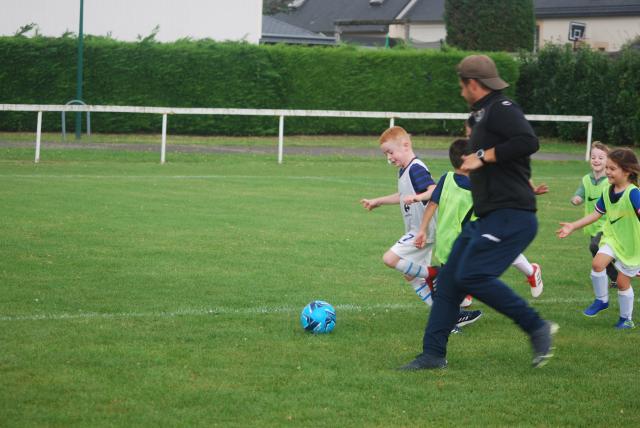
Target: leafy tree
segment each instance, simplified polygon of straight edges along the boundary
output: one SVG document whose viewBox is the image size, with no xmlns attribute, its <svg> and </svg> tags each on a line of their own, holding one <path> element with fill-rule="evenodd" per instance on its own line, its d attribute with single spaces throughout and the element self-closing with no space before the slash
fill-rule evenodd
<svg viewBox="0 0 640 428">
<path fill-rule="evenodd" d="M 534 42 L 535 18 L 533 0 L 446 0 L 444 17 L 447 31 L 447 44 L 466 50 L 495 51 L 507 51 L 514 52 L 520 50 L 532 51 Z"/>
</svg>

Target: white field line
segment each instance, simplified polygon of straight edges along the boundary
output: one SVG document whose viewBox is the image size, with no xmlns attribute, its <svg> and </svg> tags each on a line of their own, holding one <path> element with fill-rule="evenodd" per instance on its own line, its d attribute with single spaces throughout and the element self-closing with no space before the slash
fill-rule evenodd
<svg viewBox="0 0 640 428">
<path fill-rule="evenodd" d="M 243 308 L 220 307 L 179 309 L 174 311 L 154 312 L 127 312 L 105 313 L 94 312 L 37 314 L 21 315 L 0 315 L 0 322 L 31 321 L 49 321 L 91 319 L 118 319 L 141 318 L 171 318 L 183 316 L 239 315 L 258 315 L 263 314 L 298 313 L 302 308 L 282 306 L 259 306 L 255 307 Z M 353 312 L 397 311 L 426 309 L 417 302 L 413 304 L 380 304 L 368 305 L 346 304 L 335 305 L 336 311 Z M 535 306 L 542 305 L 575 304 L 586 304 L 591 302 L 591 298 L 544 298 L 529 301 Z"/>
</svg>

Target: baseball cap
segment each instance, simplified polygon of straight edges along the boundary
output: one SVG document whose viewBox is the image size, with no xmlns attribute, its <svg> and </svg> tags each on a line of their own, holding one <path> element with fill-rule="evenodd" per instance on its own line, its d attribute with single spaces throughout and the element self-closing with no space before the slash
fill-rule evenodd
<svg viewBox="0 0 640 428">
<path fill-rule="evenodd" d="M 471 55 L 464 58 L 457 66 L 457 71 L 460 78 L 472 78 L 477 80 L 492 90 L 500 90 L 510 86 L 500 78 L 494 61 L 489 57 L 485 55 Z"/>
</svg>

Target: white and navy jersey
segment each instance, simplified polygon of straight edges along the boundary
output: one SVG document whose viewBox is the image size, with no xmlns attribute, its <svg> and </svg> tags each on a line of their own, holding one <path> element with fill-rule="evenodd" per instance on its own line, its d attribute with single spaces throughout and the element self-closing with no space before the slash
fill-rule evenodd
<svg viewBox="0 0 640 428">
<path fill-rule="evenodd" d="M 436 185 L 426 165 L 417 158 L 413 158 L 406 168 L 401 168 L 399 172 L 398 189 L 400 196 L 400 208 L 405 225 L 405 233 L 417 233 L 419 229 L 424 213 L 426 202 L 420 203 L 416 203 L 408 205 L 404 203 L 405 196 L 413 196 L 417 194 L 425 192 L 430 185 Z M 433 220 L 429 226 L 430 230 L 434 223 Z M 432 231 L 427 236 L 433 236 Z"/>
</svg>

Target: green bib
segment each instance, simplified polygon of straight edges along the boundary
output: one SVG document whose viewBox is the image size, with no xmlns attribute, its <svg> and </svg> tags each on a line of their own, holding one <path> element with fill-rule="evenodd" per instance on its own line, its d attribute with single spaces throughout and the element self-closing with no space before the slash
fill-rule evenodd
<svg viewBox="0 0 640 428">
<path fill-rule="evenodd" d="M 629 185 L 618 202 L 614 204 L 611 202 L 608 190 L 604 191 L 603 195 L 606 211 L 606 221 L 603 230 L 603 237 L 600 245 L 607 244 L 613 249 L 618 260 L 628 267 L 636 267 L 640 266 L 640 222 L 630 200 L 629 193 L 637 186 Z"/>
<path fill-rule="evenodd" d="M 609 184 L 607 179 L 602 180 L 596 185 L 593 184 L 590 174 L 586 174 L 582 179 L 583 186 L 585 190 L 584 209 L 585 215 L 588 215 L 594 212 L 597 201 L 608 188 Z M 597 221 L 583 228 L 585 234 L 589 236 L 594 236 L 603 230 L 607 215 L 604 215 Z"/>
<path fill-rule="evenodd" d="M 442 264 L 446 263 L 454 242 L 461 232 L 463 221 L 473 206 L 472 196 L 470 191 L 459 187 L 455 181 L 453 172 L 447 172 L 438 206 L 436 229 L 436 236 L 435 255 Z"/>
</svg>

